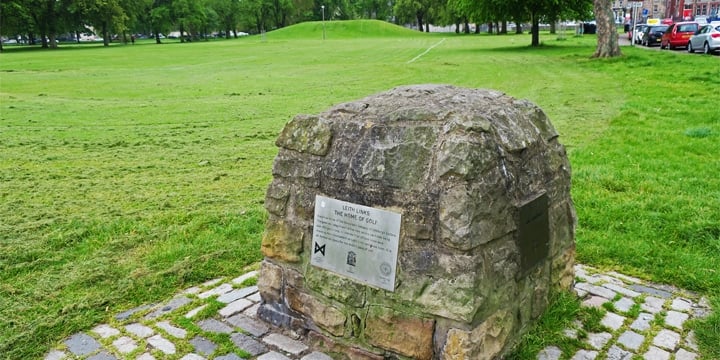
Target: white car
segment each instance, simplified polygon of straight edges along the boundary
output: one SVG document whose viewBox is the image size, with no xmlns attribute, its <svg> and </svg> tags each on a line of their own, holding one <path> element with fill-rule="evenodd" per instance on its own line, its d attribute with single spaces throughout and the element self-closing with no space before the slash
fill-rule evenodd
<svg viewBox="0 0 720 360">
<path fill-rule="evenodd" d="M 634 43 L 637 44 L 641 44 L 643 36 L 645 29 L 649 26 L 646 24 L 640 24 L 635 26 L 635 34 Z"/>
<path fill-rule="evenodd" d="M 687 52 L 692 53 L 696 50 L 702 49 L 704 54 L 709 54 L 716 51 L 720 51 L 720 22 L 713 22 L 703 26 L 689 39 L 687 47 Z"/>
</svg>

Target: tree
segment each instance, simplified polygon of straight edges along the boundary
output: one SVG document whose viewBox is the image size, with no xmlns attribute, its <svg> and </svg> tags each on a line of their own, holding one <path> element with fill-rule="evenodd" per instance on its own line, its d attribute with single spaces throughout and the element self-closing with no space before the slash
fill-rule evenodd
<svg viewBox="0 0 720 360">
<path fill-rule="evenodd" d="M 611 3 L 610 0 L 594 0 L 593 2 L 597 28 L 597 47 L 592 57 L 597 58 L 605 58 L 621 56 L 622 54 L 619 47 L 617 30 L 615 26 Z"/>
<path fill-rule="evenodd" d="M 240 25 L 249 28 L 255 28 L 258 34 L 266 30 L 268 25 L 267 23 L 270 16 L 270 5 L 263 0 L 241 0 L 240 4 L 241 12 Z"/>
<path fill-rule="evenodd" d="M 64 14 L 68 8 L 68 4 L 62 1 L 48 0 L 26 0 L 21 2 L 32 23 L 28 30 L 28 35 L 31 44 L 35 44 L 34 36 L 36 31 L 40 34 L 41 42 L 43 48 L 57 48 L 56 37 L 60 29 L 61 19 L 68 17 Z"/>
<path fill-rule="evenodd" d="M 231 36 L 231 31 L 235 31 L 237 27 L 239 19 L 240 5 L 238 1 L 232 0 L 212 0 L 208 3 L 217 15 L 219 23 L 228 40 Z"/>
<path fill-rule="evenodd" d="M 170 4 L 169 0 L 153 0 L 153 1 L 149 15 L 150 26 L 155 38 L 156 44 L 162 44 L 160 34 L 167 31 L 171 26 L 172 23 L 170 13 Z"/>
<path fill-rule="evenodd" d="M 269 1 L 273 19 L 274 21 L 274 26 L 279 29 L 288 25 L 288 17 L 292 12 L 292 8 L 293 4 L 291 0 L 265 0 Z"/>
<path fill-rule="evenodd" d="M 103 39 L 104 46 L 108 46 L 113 33 L 125 31 L 128 18 L 123 6 L 119 0 L 76 0 L 78 7 L 86 16 L 85 20 L 96 28 L 100 29 Z"/>
<path fill-rule="evenodd" d="M 186 41 L 186 34 L 193 36 L 197 36 L 197 32 L 201 29 L 206 17 L 205 6 L 204 1 L 186 0 L 172 0 L 170 8 L 170 13 L 173 24 L 177 27 L 180 32 L 181 43 Z"/>
<path fill-rule="evenodd" d="M 398 0 L 395 4 L 394 11 L 400 22 L 411 22 L 416 19 L 419 32 L 425 31 L 423 27 L 430 8 L 430 0 Z"/>
<path fill-rule="evenodd" d="M 31 26 L 32 20 L 28 12 L 26 7 L 24 7 L 22 1 L 15 0 L 13 1 L 4 1 L 0 2 L 0 35 L 6 35 L 14 39 L 15 39 L 17 35 L 27 32 Z M 0 51 L 2 51 L 2 45 L 0 41 Z"/>
<path fill-rule="evenodd" d="M 392 6 L 389 6 L 390 2 L 382 0 L 356 0 L 357 13 L 360 17 L 364 18 L 377 19 L 388 21 L 392 14 Z"/>
</svg>

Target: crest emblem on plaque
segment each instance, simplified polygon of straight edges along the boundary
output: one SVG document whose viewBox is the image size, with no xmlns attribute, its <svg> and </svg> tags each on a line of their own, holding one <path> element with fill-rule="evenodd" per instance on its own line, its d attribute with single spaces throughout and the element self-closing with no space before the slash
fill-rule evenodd
<svg viewBox="0 0 720 360">
<path fill-rule="evenodd" d="M 356 266 L 356 253 L 352 251 L 349 251 L 347 255 L 347 265 L 354 266 Z"/>
</svg>

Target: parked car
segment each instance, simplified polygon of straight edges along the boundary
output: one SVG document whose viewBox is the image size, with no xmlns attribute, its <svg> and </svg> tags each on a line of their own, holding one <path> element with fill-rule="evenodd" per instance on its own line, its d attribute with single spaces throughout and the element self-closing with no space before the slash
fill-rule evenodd
<svg viewBox="0 0 720 360">
<path fill-rule="evenodd" d="M 663 49 L 667 48 L 671 50 L 677 47 L 683 47 L 687 46 L 688 41 L 692 35 L 698 31 L 699 27 L 698 23 L 694 22 L 678 22 L 669 26 L 661 38 L 660 48 Z"/>
<path fill-rule="evenodd" d="M 668 28 L 668 25 L 650 25 L 644 33 L 641 41 L 642 45 L 650 47 L 650 46 L 654 46 L 661 43 L 662 36 Z"/>
<path fill-rule="evenodd" d="M 640 24 L 635 26 L 635 37 L 633 41 L 636 44 L 640 44 L 642 41 L 643 35 L 648 26 L 647 24 Z"/>
<path fill-rule="evenodd" d="M 687 44 L 687 51 L 691 53 L 698 49 L 703 49 L 703 53 L 709 54 L 715 51 L 720 51 L 720 22 L 713 22 L 702 27 L 692 36 L 690 38 Z"/>
</svg>

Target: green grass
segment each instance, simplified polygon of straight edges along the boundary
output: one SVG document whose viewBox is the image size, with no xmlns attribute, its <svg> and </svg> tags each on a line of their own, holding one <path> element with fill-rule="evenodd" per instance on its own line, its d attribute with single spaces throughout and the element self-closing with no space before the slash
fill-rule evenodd
<svg viewBox="0 0 720 360">
<path fill-rule="evenodd" d="M 573 321 L 576 319 L 581 319 L 588 323 L 598 322 L 602 319 L 603 313 L 594 308 L 582 308 L 577 300 L 568 293 L 565 292 L 556 294 L 552 301 L 553 305 L 539 318 L 536 325 L 523 339 L 515 351 L 507 357 L 511 360 L 537 359 L 537 354 L 547 346 L 556 346 L 562 350 L 567 354 L 574 353 L 578 348 L 582 347 L 583 336 L 578 336 L 578 339 L 567 338 L 563 332 L 566 329 L 575 328 Z"/>
<path fill-rule="evenodd" d="M 720 301 L 720 111 L 717 107 L 720 72 L 718 58 L 624 47 L 623 59 L 590 60 L 596 42 L 593 36 L 556 41 L 557 35 L 542 34 L 543 48 L 529 49 L 530 35 L 486 35 L 422 34 L 375 22 L 326 22 L 326 41 L 322 40 L 322 23 L 310 23 L 241 39 L 155 45 L 149 40 L 126 46 L 68 45 L 54 52 L 7 46 L 0 59 L 0 353 L 10 358 L 40 357 L 59 340 L 131 307 L 162 299 L 181 289 L 215 277 L 237 274 L 246 266 L 261 259 L 259 244 L 266 216 L 262 205 L 276 150 L 274 140 L 284 123 L 299 113 L 317 113 L 335 104 L 406 84 L 440 83 L 496 89 L 535 102 L 546 111 L 567 147 L 573 170 L 573 195 L 579 218 L 577 235 L 579 261 L 694 290 L 711 296 L 716 307 Z M 720 316 L 697 325 L 702 350 L 709 358 L 720 357 Z M 435 44 L 433 50 L 410 62 Z"/>
</svg>

